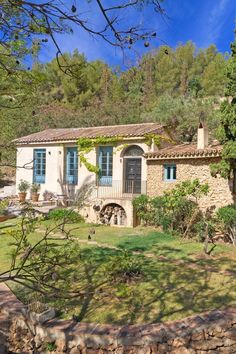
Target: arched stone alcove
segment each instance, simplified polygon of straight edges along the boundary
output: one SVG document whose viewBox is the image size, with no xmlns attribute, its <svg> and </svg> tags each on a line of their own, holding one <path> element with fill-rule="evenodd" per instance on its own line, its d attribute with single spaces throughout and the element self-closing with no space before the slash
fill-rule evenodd
<svg viewBox="0 0 236 354">
<path fill-rule="evenodd" d="M 107 225 L 119 225 L 126 226 L 127 224 L 127 216 L 124 208 L 120 205 L 116 203 L 109 203 L 105 205 L 104 205 L 99 214 L 100 222 Z"/>
</svg>

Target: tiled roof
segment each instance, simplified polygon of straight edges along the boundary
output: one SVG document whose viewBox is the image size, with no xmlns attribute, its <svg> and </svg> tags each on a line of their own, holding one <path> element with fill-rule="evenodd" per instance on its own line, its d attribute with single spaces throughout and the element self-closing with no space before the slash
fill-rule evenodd
<svg viewBox="0 0 236 354">
<path fill-rule="evenodd" d="M 180 144 L 182 145 L 177 145 L 161 149 L 158 151 L 145 154 L 146 159 L 156 159 L 154 160 L 169 159 L 173 158 L 175 159 L 179 158 L 206 157 L 216 157 L 221 156 L 221 154 L 222 146 L 218 144 L 219 145 L 210 145 L 204 149 L 197 149 L 197 145 L 195 144 Z"/>
<path fill-rule="evenodd" d="M 95 138 L 100 136 L 107 137 L 113 137 L 118 136 L 127 137 L 142 137 L 146 134 L 151 133 L 155 133 L 159 134 L 164 132 L 164 128 L 160 124 L 154 123 L 144 123 L 140 124 L 115 125 L 111 126 L 103 126 L 84 128 L 76 128 L 54 129 L 49 129 L 36 133 L 13 140 L 16 144 L 33 143 L 43 142 L 66 141 L 74 141 L 82 137 L 91 138 Z"/>
</svg>

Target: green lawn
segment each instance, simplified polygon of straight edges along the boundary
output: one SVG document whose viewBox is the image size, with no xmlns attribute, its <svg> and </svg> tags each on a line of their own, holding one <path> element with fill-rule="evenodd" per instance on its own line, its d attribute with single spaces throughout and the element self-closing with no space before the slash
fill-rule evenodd
<svg viewBox="0 0 236 354">
<path fill-rule="evenodd" d="M 51 301 L 53 305 L 61 311 L 61 317 L 69 318 L 75 313 L 80 321 L 125 324 L 163 321 L 176 319 L 204 311 L 231 305 L 235 306 L 236 292 L 236 279 L 235 275 L 236 259 L 236 250 L 231 246 L 218 244 L 212 257 L 204 257 L 203 244 L 184 240 L 147 228 L 130 229 L 126 228 L 114 228 L 102 226 L 94 226 L 95 232 L 90 242 L 86 242 L 91 225 L 80 224 L 77 230 L 72 231 L 73 237 L 79 240 L 80 249 L 78 257 L 73 265 L 74 279 L 73 286 L 84 291 L 85 295 L 80 298 L 57 300 Z M 122 254 L 122 250 L 128 250 L 134 259 L 140 263 L 142 276 L 132 281 L 126 282 L 121 279 L 115 281 L 110 278 L 109 273 L 113 268 L 118 255 Z M 1 237 L 0 260 L 0 269 L 7 269 L 10 259 L 11 248 L 9 244 L 12 238 L 2 231 Z M 31 242 L 35 242 L 42 234 L 43 230 L 50 222 L 46 222 L 41 225 L 39 230 L 31 236 Z M 28 297 L 21 289 L 13 287 L 17 294 L 24 299 Z M 75 224 L 68 227 L 74 228 Z M 64 271 L 69 273 L 69 268 Z"/>
</svg>

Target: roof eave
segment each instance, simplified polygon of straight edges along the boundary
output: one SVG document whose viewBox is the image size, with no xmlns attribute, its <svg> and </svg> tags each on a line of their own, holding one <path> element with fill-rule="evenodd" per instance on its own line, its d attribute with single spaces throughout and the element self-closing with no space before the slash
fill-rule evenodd
<svg viewBox="0 0 236 354">
<path fill-rule="evenodd" d="M 185 159 L 193 159 L 208 158 L 221 157 L 221 153 L 217 153 L 213 154 L 202 154 L 184 155 L 171 155 L 153 156 L 148 155 L 150 154 L 145 154 L 144 157 L 148 160 L 167 160 L 178 159 L 176 160 Z"/>
<path fill-rule="evenodd" d="M 77 142 L 79 138 L 74 138 L 76 139 L 53 140 L 49 140 L 41 141 L 43 140 L 25 141 L 19 141 L 15 140 L 13 141 L 17 146 L 24 145 L 37 145 L 41 144 L 45 145 L 50 144 L 62 144 L 75 143 Z M 144 140 L 146 139 L 145 136 L 129 136 L 125 137 L 121 137 L 120 141 L 131 141 L 140 140 Z M 89 137 L 89 139 L 96 139 L 96 137 Z M 111 136 L 105 136 L 108 138 Z"/>
</svg>

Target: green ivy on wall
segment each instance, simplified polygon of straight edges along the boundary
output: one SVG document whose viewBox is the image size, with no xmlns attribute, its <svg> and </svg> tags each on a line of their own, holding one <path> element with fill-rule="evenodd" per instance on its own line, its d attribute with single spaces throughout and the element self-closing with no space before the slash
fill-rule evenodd
<svg viewBox="0 0 236 354">
<path fill-rule="evenodd" d="M 120 136 L 108 137 L 101 136 L 94 138 L 90 138 L 82 137 L 77 140 L 78 152 L 80 163 L 84 165 L 87 169 L 89 171 L 94 173 L 99 174 L 99 166 L 94 165 L 90 163 L 85 155 L 94 149 L 99 146 L 110 144 L 111 145 L 115 144 L 121 141 L 124 137 Z M 145 141 L 144 142 L 147 146 L 151 147 L 153 142 L 157 147 L 160 147 L 162 141 L 170 142 L 173 143 L 173 142 L 170 138 L 159 135 L 154 133 L 144 134 Z M 129 145 L 126 143 L 117 148 L 115 152 L 121 150 Z"/>
<path fill-rule="evenodd" d="M 108 137 L 98 136 L 100 137 L 92 138 L 87 138 L 83 137 L 78 139 L 77 142 L 78 150 L 78 154 L 81 165 L 82 164 L 86 167 L 88 171 L 98 174 L 99 172 L 99 166 L 94 165 L 90 163 L 85 155 L 97 147 L 102 145 L 113 144 L 117 143 L 117 142 L 122 140 L 122 137 L 118 136 L 112 137 Z"/>
</svg>

